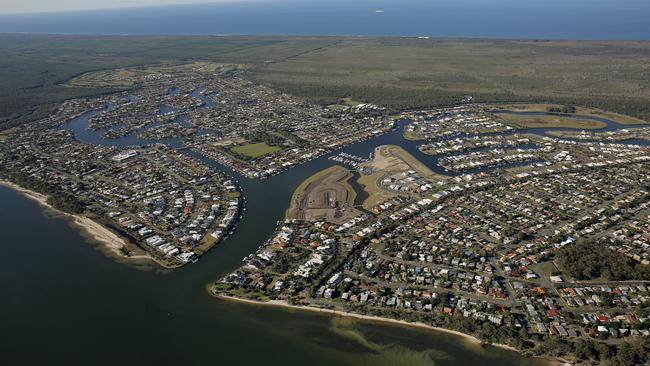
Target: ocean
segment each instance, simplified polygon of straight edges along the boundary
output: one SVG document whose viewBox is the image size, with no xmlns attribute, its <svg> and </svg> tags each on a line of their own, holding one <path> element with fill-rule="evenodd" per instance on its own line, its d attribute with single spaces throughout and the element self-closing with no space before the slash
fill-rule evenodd
<svg viewBox="0 0 650 366">
<path fill-rule="evenodd" d="M 0 15 L 0 32 L 95 34 L 154 34 L 195 35 L 199 34 L 256 35 L 355 35 L 457 37 L 604 40 L 645 40 L 650 38 L 650 0 L 559 0 L 537 1 L 515 0 L 346 0 L 313 1 L 269 0 L 252 0 L 207 4 L 32 14 Z"/>
</svg>

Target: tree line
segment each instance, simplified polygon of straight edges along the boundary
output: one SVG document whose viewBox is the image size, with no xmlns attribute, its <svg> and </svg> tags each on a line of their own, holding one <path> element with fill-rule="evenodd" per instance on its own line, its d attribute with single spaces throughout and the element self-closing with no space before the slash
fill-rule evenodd
<svg viewBox="0 0 650 366">
<path fill-rule="evenodd" d="M 27 174 L 20 172 L 1 172 L 0 176 L 22 187 L 48 196 L 47 203 L 56 209 L 67 213 L 76 214 L 84 213 L 87 205 L 76 196 L 66 191 L 55 185 L 50 184 L 42 180 L 33 177 Z"/>
</svg>

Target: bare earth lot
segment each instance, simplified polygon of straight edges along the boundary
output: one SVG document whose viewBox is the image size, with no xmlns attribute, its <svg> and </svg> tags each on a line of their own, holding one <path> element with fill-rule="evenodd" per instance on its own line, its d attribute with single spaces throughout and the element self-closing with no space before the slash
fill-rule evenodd
<svg viewBox="0 0 650 366">
<path fill-rule="evenodd" d="M 298 187 L 292 198 L 291 206 L 287 212 L 287 219 L 311 220 L 322 218 L 329 222 L 338 223 L 342 223 L 362 213 L 353 207 L 356 194 L 354 190 L 348 182 L 352 175 L 349 171 L 340 166 L 334 166 L 316 174 L 309 178 Z"/>
</svg>

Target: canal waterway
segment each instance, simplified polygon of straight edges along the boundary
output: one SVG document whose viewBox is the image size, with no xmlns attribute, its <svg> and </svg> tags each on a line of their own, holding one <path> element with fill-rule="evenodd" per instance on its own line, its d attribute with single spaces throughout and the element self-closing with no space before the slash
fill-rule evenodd
<svg viewBox="0 0 650 366">
<path fill-rule="evenodd" d="M 107 258 L 64 218 L 42 209 L 38 204 L 7 188 L 0 186 L 2 240 L 1 244 L 3 263 L 0 267 L 0 286 L 3 290 L 0 306 L 0 353 L 12 365 L 75 364 L 109 365 L 124 364 L 166 365 L 171 364 L 194 365 L 375 365 L 542 365 L 544 361 L 524 358 L 515 352 L 474 344 L 458 336 L 445 333 L 278 308 L 236 303 L 215 299 L 208 295 L 205 285 L 238 267 L 242 260 L 267 239 L 283 216 L 293 191 L 306 178 L 318 171 L 335 164 L 325 155 L 265 180 L 251 180 L 191 150 L 186 152 L 231 175 L 239 181 L 247 201 L 247 210 L 235 233 L 203 256 L 198 262 L 170 272 L 137 269 Z M 398 144 L 436 171 L 442 172 L 435 159 L 420 152 L 417 146 L 421 143 L 404 140 L 401 133 L 409 121 L 400 121 L 392 132 L 337 150 L 366 158 L 378 145 Z M 88 113 L 66 124 L 79 140 L 88 143 L 118 146 L 139 145 L 153 142 L 137 138 L 137 133 L 119 139 L 102 139 L 100 131 L 87 131 Z M 173 140 L 171 146 L 182 147 L 182 140 Z"/>
</svg>

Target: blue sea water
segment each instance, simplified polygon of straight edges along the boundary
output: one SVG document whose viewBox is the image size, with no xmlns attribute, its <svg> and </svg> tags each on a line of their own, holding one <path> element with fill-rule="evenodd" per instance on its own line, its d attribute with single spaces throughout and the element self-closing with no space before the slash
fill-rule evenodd
<svg viewBox="0 0 650 366">
<path fill-rule="evenodd" d="M 0 32 L 70 33 L 77 34 L 235 34 L 258 35 L 381 35 L 404 36 L 521 38 L 568 39 L 618 39 L 643 40 L 650 39 L 650 1 L 644 0 L 430 0 L 318 0 L 311 1 L 280 0 L 251 0 L 221 3 L 53 13 L 10 15 L 0 16 Z"/>
</svg>

